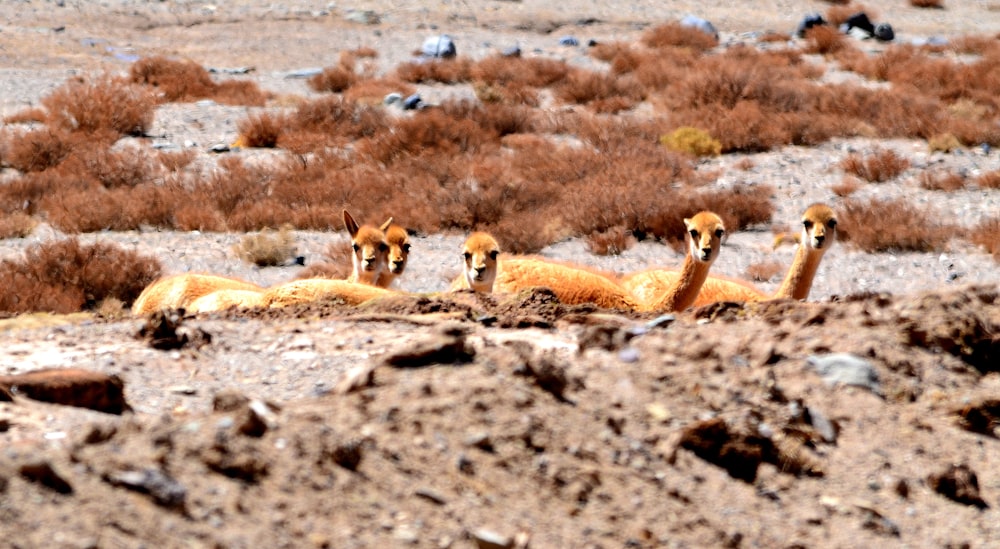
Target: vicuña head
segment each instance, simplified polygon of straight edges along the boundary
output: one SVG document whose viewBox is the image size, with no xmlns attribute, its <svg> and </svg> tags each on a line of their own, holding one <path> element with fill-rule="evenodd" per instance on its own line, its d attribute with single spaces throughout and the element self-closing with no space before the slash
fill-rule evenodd
<svg viewBox="0 0 1000 549">
<path fill-rule="evenodd" d="M 809 206 L 802 216 L 802 228 L 799 248 L 784 281 L 775 294 L 773 298 L 789 298 L 800 300 L 808 297 L 817 270 L 823 255 L 836 241 L 836 232 L 837 222 L 835 213 L 828 205 L 817 203 Z"/>
<path fill-rule="evenodd" d="M 380 228 L 385 234 L 388 247 L 386 268 L 378 279 L 376 285 L 383 288 L 388 288 L 398 276 L 402 275 L 406 268 L 411 247 L 407 230 L 399 225 L 393 223 L 393 219 L 389 218 Z"/>
<path fill-rule="evenodd" d="M 484 232 L 474 232 L 465 241 L 462 252 L 464 260 L 462 274 L 452 282 L 451 290 L 470 289 L 482 293 L 491 293 L 498 270 L 498 258 L 500 251 L 499 245 L 493 236 Z"/>
<path fill-rule="evenodd" d="M 347 280 L 374 286 L 386 269 L 387 257 L 389 246 L 386 240 L 386 236 L 382 229 L 369 225 L 360 226 L 346 209 L 343 212 L 344 223 L 352 239 L 352 252 L 353 273 Z M 391 224 L 392 218 L 383 226 Z"/>
</svg>

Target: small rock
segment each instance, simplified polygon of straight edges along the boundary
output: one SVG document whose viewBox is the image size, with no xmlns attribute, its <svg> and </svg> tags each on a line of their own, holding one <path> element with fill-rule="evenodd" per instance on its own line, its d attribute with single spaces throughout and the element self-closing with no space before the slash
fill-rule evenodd
<svg viewBox="0 0 1000 549">
<path fill-rule="evenodd" d="M 371 364 L 363 364 L 352 368 L 346 372 L 344 376 L 333 389 L 333 393 L 338 394 L 345 394 L 359 390 L 363 388 L 372 386 L 374 382 L 375 365 Z"/>
<path fill-rule="evenodd" d="M 637 363 L 640 359 L 640 354 L 638 350 L 633 347 L 629 346 L 619 351 L 618 356 L 619 360 L 625 363 Z"/>
<path fill-rule="evenodd" d="M 219 143 L 211 146 L 209 151 L 213 153 L 218 153 L 229 152 L 231 149 L 229 145 L 224 143 Z"/>
<path fill-rule="evenodd" d="M 509 549 L 513 547 L 514 543 L 513 539 L 511 538 L 487 529 L 478 529 L 469 533 L 478 549 Z"/>
<path fill-rule="evenodd" d="M 447 502 L 446 498 L 439 493 L 428 488 L 418 488 L 413 494 L 438 505 L 445 505 Z"/>
<path fill-rule="evenodd" d="M 828 385 L 834 386 L 843 385 L 852 385 L 868 389 L 877 395 L 881 395 L 878 373 L 870 363 L 858 356 L 847 353 L 836 353 L 822 356 L 809 356 L 806 361 L 812 366 Z"/>
<path fill-rule="evenodd" d="M 813 27 L 827 25 L 827 23 L 820 14 L 810 14 L 805 16 L 798 26 L 795 33 L 797 37 L 804 38 L 807 31 Z"/>
<path fill-rule="evenodd" d="M 313 67 L 309 68 L 299 69 L 290 72 L 285 75 L 285 78 L 292 79 L 299 79 L 312 78 L 312 77 L 323 73 L 324 69 L 320 67 Z"/>
<path fill-rule="evenodd" d="M 74 490 L 67 480 L 57 473 L 49 462 L 45 461 L 40 461 L 36 462 L 32 462 L 21 465 L 19 472 L 21 476 L 27 480 L 41 485 L 61 494 L 71 494 Z"/>
<path fill-rule="evenodd" d="M 454 41 L 449 35 L 445 34 L 437 36 L 429 37 L 422 43 L 421 52 L 423 56 L 431 58 L 454 58 L 457 54 L 457 49 Z"/>
<path fill-rule="evenodd" d="M 397 104 L 401 104 L 404 96 L 398 92 L 393 92 L 386 95 L 383 100 L 383 104 L 387 106 Z"/>
<path fill-rule="evenodd" d="M 458 326 L 444 326 L 438 332 L 421 340 L 416 341 L 404 348 L 388 354 L 385 359 L 385 363 L 391 366 L 406 368 L 422 367 L 434 364 L 450 364 L 468 362 L 474 355 L 474 351 L 466 345 L 465 330 Z"/>
<path fill-rule="evenodd" d="M 521 57 L 522 52 L 520 47 L 517 45 L 515 45 L 502 50 L 501 55 L 504 57 Z"/>
<path fill-rule="evenodd" d="M 579 40 L 572 36 L 564 36 L 559 39 L 559 44 L 563 46 L 579 46 Z"/>
<path fill-rule="evenodd" d="M 124 471 L 107 474 L 105 480 L 112 485 L 124 487 L 141 493 L 148 494 L 159 505 L 173 509 L 183 509 L 186 498 L 186 490 L 184 486 L 161 470 L 152 468 L 147 468 L 140 471 Z"/>
<path fill-rule="evenodd" d="M 807 407 L 806 410 L 808 415 L 809 421 L 812 426 L 825 442 L 833 444 L 837 442 L 837 430 L 836 425 L 817 409 L 813 407 Z"/>
<path fill-rule="evenodd" d="M 950 465 L 943 471 L 929 475 L 928 484 L 934 491 L 956 502 L 981 508 L 989 507 L 980 495 L 977 474 L 967 465 Z"/>
<path fill-rule="evenodd" d="M 12 376 L 0 376 L 0 388 L 5 388 L 11 395 L 21 395 L 36 400 L 69 406 L 80 407 L 117 415 L 131 409 L 124 397 L 124 383 L 118 376 L 74 368 L 55 368 L 38 370 Z"/>
<path fill-rule="evenodd" d="M 469 435 L 464 441 L 464 445 L 471 447 L 474 447 L 487 452 L 493 452 L 494 448 L 489 433 L 484 432 L 480 432 Z"/>
<path fill-rule="evenodd" d="M 421 108 L 423 104 L 422 99 L 419 94 L 414 94 L 407 97 L 402 101 L 401 105 L 404 110 L 415 110 Z"/>
<path fill-rule="evenodd" d="M 378 25 L 381 21 L 379 14 L 372 10 L 359 10 L 351 9 L 345 14 L 344 19 L 348 21 L 368 25 Z"/>
</svg>

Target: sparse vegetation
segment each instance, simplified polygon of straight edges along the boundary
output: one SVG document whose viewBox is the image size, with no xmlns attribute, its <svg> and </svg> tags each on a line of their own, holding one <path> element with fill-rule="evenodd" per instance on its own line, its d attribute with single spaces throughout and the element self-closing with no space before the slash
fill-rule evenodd
<svg viewBox="0 0 1000 549">
<path fill-rule="evenodd" d="M 697 157 L 712 156 L 720 155 L 722 147 L 721 143 L 706 132 L 696 128 L 690 127 L 681 127 L 668 134 L 661 137 L 660 142 L 669 149 L 679 152 L 687 153 Z"/>
<path fill-rule="evenodd" d="M 842 161 L 841 166 L 848 173 L 870 182 L 884 182 L 892 179 L 903 173 L 910 165 L 909 161 L 891 149 L 877 148 L 868 155 L 853 153 L 849 155 Z"/>
<path fill-rule="evenodd" d="M 943 170 L 934 170 L 932 171 L 923 171 L 919 174 L 918 179 L 920 186 L 925 189 L 930 190 L 949 192 L 960 190 L 966 187 L 966 179 L 962 174 Z"/>
<path fill-rule="evenodd" d="M 280 265 L 290 262 L 295 256 L 297 250 L 294 241 L 294 236 L 289 227 L 285 226 L 278 230 L 264 230 L 257 234 L 247 235 L 242 238 L 239 244 L 235 245 L 233 250 L 240 259 L 262 267 Z"/>
<path fill-rule="evenodd" d="M 987 252 L 991 254 L 996 261 L 1000 262 L 1000 217 L 994 217 L 983 221 L 969 231 L 969 240 L 976 245 L 981 247 Z"/>
<path fill-rule="evenodd" d="M 940 252 L 951 238 L 959 235 L 960 230 L 954 226 L 938 221 L 935 215 L 912 204 L 903 199 L 865 201 L 851 200 L 844 202 L 840 209 L 839 237 L 844 241 L 850 243 L 867 252 L 907 251 L 920 252 Z"/>
<path fill-rule="evenodd" d="M 98 243 L 85 245 L 72 238 L 35 245 L 26 250 L 22 260 L 0 260 L 0 285 L 6 289 L 0 295 L 0 312 L 14 314 L 33 311 L 68 313 L 94 308 L 107 299 L 113 298 L 127 304 L 135 300 L 144 287 L 160 276 L 162 268 L 157 260 L 121 248 L 113 244 Z"/>
<path fill-rule="evenodd" d="M 704 208 L 718 211 L 732 231 L 771 220 L 773 190 L 765 186 L 736 185 L 723 190 L 710 185 L 720 173 L 696 172 L 691 158 L 738 152 L 753 153 L 791 144 L 813 146 L 834 137 L 924 138 L 932 150 L 945 151 L 981 143 L 1000 145 L 1000 107 L 991 78 L 996 39 L 969 37 L 948 46 L 956 51 L 979 52 L 981 58 L 963 64 L 910 45 L 890 45 L 880 54 L 866 54 L 838 35 L 811 36 L 802 50 L 771 43 L 766 51 L 740 44 L 717 50 L 715 39 L 698 30 L 671 23 L 649 29 L 637 43 L 599 43 L 590 54 L 606 66 L 590 70 L 559 60 L 537 57 L 460 58 L 402 65 L 381 78 L 363 60 L 377 55 L 368 48 L 347 51 L 310 84 L 324 96 L 285 102 L 283 109 L 254 109 L 237 123 L 240 146 L 278 148 L 272 162 L 248 163 L 241 155 L 220 156 L 210 171 L 194 161 L 194 151 L 154 152 L 141 141 L 118 145 L 121 137 L 145 134 L 158 102 L 204 99 L 262 107 L 270 96 L 246 80 L 217 81 L 194 62 L 151 56 L 133 64 L 128 77 L 75 77 L 43 99 L 42 107 L 14 115 L 0 134 L 0 160 L 15 172 L 0 189 L 0 208 L 9 236 L 21 235 L 38 218 L 67 233 L 152 227 L 209 231 L 256 231 L 287 225 L 299 229 L 338 230 L 344 205 L 378 219 L 407 212 L 407 226 L 422 232 L 483 229 L 493 232 L 511 252 L 533 252 L 563 237 L 584 237 L 595 253 L 620 253 L 636 238 L 658 238 L 680 247 L 681 219 Z M 867 182 L 889 181 L 906 171 L 909 161 L 891 150 L 878 148 L 844 158 L 845 179 L 830 190 L 844 198 Z M 430 82 L 470 84 L 480 101 L 443 100 L 437 107 L 396 116 L 380 103 L 387 92 L 415 93 L 414 83 Z M 821 53 L 842 68 L 891 85 L 881 88 L 819 83 L 825 68 L 802 58 L 807 51 Z M 1000 176 L 990 172 L 966 181 L 957 175 L 925 172 L 915 176 L 923 188 L 946 191 L 973 184 L 983 189 L 1000 188 Z M 871 242 L 855 228 L 855 242 L 866 249 L 934 249 L 941 240 L 935 236 L 893 237 L 894 243 Z M 830 7 L 849 14 L 869 10 L 854 4 Z M 543 100 L 568 107 L 554 111 L 537 110 Z M 736 170 L 751 170 L 754 161 L 746 158 L 734 164 Z M 290 252 L 271 260 L 262 252 L 260 261 L 288 261 Z M 641 117 L 629 112 L 645 101 Z M 826 17 L 834 25 L 839 13 Z"/>
</svg>

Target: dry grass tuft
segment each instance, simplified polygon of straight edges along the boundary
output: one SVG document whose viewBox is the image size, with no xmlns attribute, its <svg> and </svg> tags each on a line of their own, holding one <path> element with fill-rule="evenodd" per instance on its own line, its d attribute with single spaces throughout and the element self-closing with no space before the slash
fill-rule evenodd
<svg viewBox="0 0 1000 549">
<path fill-rule="evenodd" d="M 849 196 L 861 188 L 862 184 L 858 178 L 850 176 L 845 176 L 840 182 L 830 186 L 830 190 L 838 197 L 845 197 Z"/>
<path fill-rule="evenodd" d="M 635 244 L 636 240 L 630 231 L 621 226 L 615 226 L 604 231 L 594 232 L 586 237 L 586 245 L 588 250 L 594 254 L 603 256 L 610 255 L 619 255 L 630 248 Z"/>
<path fill-rule="evenodd" d="M 891 149 L 877 148 L 867 155 L 853 153 L 847 156 L 841 163 L 841 167 L 847 172 L 870 182 L 885 182 L 902 174 L 910 165 L 909 161 Z"/>
<path fill-rule="evenodd" d="M 1000 217 L 993 217 L 982 222 L 969 230 L 969 240 L 974 244 L 982 247 L 993 256 L 995 260 L 1000 261 Z"/>
<path fill-rule="evenodd" d="M 824 25 L 812 27 L 806 31 L 805 36 L 807 44 L 803 51 L 812 54 L 826 55 L 835 53 L 847 47 L 847 38 L 837 28 Z"/>
<path fill-rule="evenodd" d="M 959 229 L 951 225 L 938 221 L 936 215 L 926 210 L 920 208 L 902 199 L 864 201 L 850 200 L 843 203 L 839 213 L 838 236 L 842 239 L 867 252 L 937 252 L 943 250 L 948 241 L 959 233 Z"/>
<path fill-rule="evenodd" d="M 90 135 L 104 133 L 110 134 L 116 138 L 122 135 L 144 135 L 152 123 L 156 104 L 154 97 L 144 88 L 130 84 L 121 78 L 104 76 L 92 80 L 87 78 L 73 78 L 41 100 L 49 115 L 47 120 L 50 126 L 73 132 L 82 132 Z"/>
<path fill-rule="evenodd" d="M 131 82 L 155 88 L 162 102 L 181 102 L 209 98 L 221 103 L 233 105 L 262 106 L 266 103 L 269 95 L 259 89 L 255 82 L 249 81 L 232 80 L 216 83 L 207 70 L 193 61 L 185 60 L 175 60 L 162 56 L 141 58 L 130 67 L 129 78 Z"/>
<path fill-rule="evenodd" d="M 925 189 L 929 190 L 951 192 L 961 190 L 966 187 L 966 177 L 961 174 L 944 170 L 934 170 L 932 171 L 923 171 L 919 174 L 918 179 L 920 186 Z"/>
<path fill-rule="evenodd" d="M 909 4 L 914 7 L 920 8 L 939 9 L 944 9 L 944 5 L 943 0 L 909 0 Z"/>
<path fill-rule="evenodd" d="M 68 313 L 94 308 L 107 299 L 113 298 L 125 303 L 131 303 L 147 285 L 160 276 L 162 268 L 156 259 L 125 250 L 114 244 L 99 243 L 84 245 L 74 238 L 37 244 L 27 249 L 22 260 L 5 260 L 0 263 L 0 283 L 6 290 L 0 294 L 0 311 L 7 313 L 41 312 Z"/>
<path fill-rule="evenodd" d="M 642 42 L 647 46 L 653 48 L 663 48 L 667 47 L 686 48 L 696 51 L 707 51 L 718 45 L 718 40 L 704 32 L 695 28 L 682 25 L 678 22 L 669 22 L 649 29 L 642 37 Z"/>
<path fill-rule="evenodd" d="M 277 146 L 280 139 L 288 124 L 286 116 L 264 112 L 249 115 L 245 118 L 238 121 L 237 126 L 239 136 L 236 146 L 250 147 L 273 148 Z"/>
<path fill-rule="evenodd" d="M 661 137 L 660 142 L 669 149 L 679 152 L 690 154 L 697 157 L 717 156 L 721 153 L 722 147 L 721 143 L 706 132 L 697 128 L 689 127 L 681 127 L 668 134 Z"/>
<path fill-rule="evenodd" d="M 774 261 L 768 261 L 766 262 L 749 264 L 745 273 L 748 279 L 758 282 L 768 282 L 783 272 L 785 268 L 781 263 Z"/>
<path fill-rule="evenodd" d="M 975 179 L 974 184 L 981 189 L 1000 189 L 1000 170 L 983 173 Z"/>
<path fill-rule="evenodd" d="M 23 238 L 29 236 L 34 230 L 38 223 L 37 219 L 22 212 L 17 211 L 12 213 L 0 216 L 0 239 L 15 238 Z"/>
<path fill-rule="evenodd" d="M 241 260 L 263 267 L 282 265 L 294 260 L 297 249 L 294 242 L 294 236 L 290 228 L 286 226 L 277 231 L 266 229 L 257 234 L 244 236 L 238 244 L 233 246 L 233 250 Z"/>
</svg>

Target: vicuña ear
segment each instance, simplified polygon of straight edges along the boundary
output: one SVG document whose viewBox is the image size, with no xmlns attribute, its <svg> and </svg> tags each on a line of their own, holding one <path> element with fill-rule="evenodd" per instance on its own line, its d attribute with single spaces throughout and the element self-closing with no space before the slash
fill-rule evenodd
<svg viewBox="0 0 1000 549">
<path fill-rule="evenodd" d="M 394 220 L 393 217 L 391 217 L 380 226 L 380 230 L 384 232 L 391 226 Z"/>
<path fill-rule="evenodd" d="M 692 223 L 690 218 L 684 218 L 683 221 L 685 225 L 686 229 L 690 230 L 692 226 Z"/>
<path fill-rule="evenodd" d="M 356 236 L 359 230 L 359 226 L 349 212 L 345 209 L 343 211 L 343 215 L 345 226 L 352 238 Z"/>
</svg>

